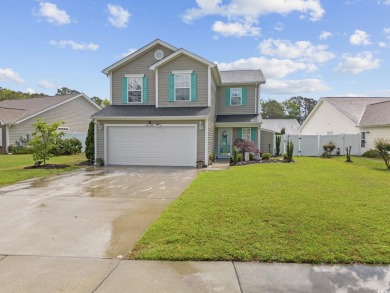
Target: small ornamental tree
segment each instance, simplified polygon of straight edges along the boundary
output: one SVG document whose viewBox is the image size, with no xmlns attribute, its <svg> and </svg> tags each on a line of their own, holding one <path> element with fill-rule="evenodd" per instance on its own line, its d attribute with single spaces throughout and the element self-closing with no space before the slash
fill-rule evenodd
<svg viewBox="0 0 390 293">
<path fill-rule="evenodd" d="M 376 149 L 379 153 L 379 155 L 384 161 L 386 165 L 387 169 L 389 169 L 390 171 L 390 140 L 388 139 L 382 138 L 378 138 L 374 140 L 374 145 Z"/>
<path fill-rule="evenodd" d="M 236 139 L 233 144 L 233 147 L 236 147 L 238 151 L 238 152 L 242 153 L 243 157 L 244 157 L 246 152 L 257 154 L 260 153 L 260 150 L 258 149 L 253 141 L 241 139 Z"/>
<path fill-rule="evenodd" d="M 42 161 L 45 165 L 47 160 L 54 155 L 50 151 L 56 147 L 57 140 L 61 138 L 64 134 L 64 132 L 58 131 L 58 127 L 65 123 L 62 121 L 58 121 L 51 124 L 47 124 L 46 122 L 39 118 L 38 118 L 36 123 L 33 124 L 35 131 L 32 133 L 33 137 L 29 142 L 32 147 L 32 153 L 34 161 Z"/>
<path fill-rule="evenodd" d="M 89 124 L 89 126 L 87 136 L 85 142 L 85 155 L 88 161 L 93 162 L 94 160 L 95 155 L 94 152 L 94 123 L 92 120 Z"/>
<path fill-rule="evenodd" d="M 287 140 L 287 145 L 286 149 L 288 150 L 286 150 L 287 156 L 287 162 L 290 162 L 290 164 L 293 160 L 293 155 L 294 145 L 292 141 L 291 140 Z"/>
<path fill-rule="evenodd" d="M 332 152 L 336 147 L 336 146 L 333 142 L 329 142 L 329 143 L 323 145 L 323 148 L 326 153 L 327 153 L 327 157 L 330 157 Z"/>
</svg>

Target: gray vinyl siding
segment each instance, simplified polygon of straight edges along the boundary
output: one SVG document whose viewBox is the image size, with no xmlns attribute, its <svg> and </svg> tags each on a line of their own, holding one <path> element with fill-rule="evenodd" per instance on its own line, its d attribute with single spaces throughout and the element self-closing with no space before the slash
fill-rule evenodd
<svg viewBox="0 0 390 293">
<path fill-rule="evenodd" d="M 56 107 L 15 125 L 10 126 L 9 131 L 9 145 L 16 145 L 16 141 L 25 136 L 34 132 L 34 128 L 32 124 L 36 122 L 37 118 L 41 118 L 46 122 L 50 124 L 57 121 L 65 121 L 64 127 L 69 127 L 69 131 L 65 133 L 87 133 L 91 115 L 92 115 L 99 110 L 81 96 L 75 99 Z"/>
<path fill-rule="evenodd" d="M 0 130 L 1 128 L 0 134 L 1 132 L 0 137 L 0 155 L 1 153 L 5 153 L 7 152 L 6 147 L 6 126 L 4 125 L 0 125 Z"/>
<path fill-rule="evenodd" d="M 224 86 L 218 87 L 217 108 L 217 115 L 242 114 L 256 114 L 256 99 L 255 95 L 256 91 L 256 86 L 244 85 L 236 85 L 234 86 Z M 247 89 L 247 105 L 230 106 L 226 106 L 226 94 L 225 92 L 226 88 L 240 88 L 245 86 Z"/>
<path fill-rule="evenodd" d="M 158 107 L 208 107 L 208 66 L 201 63 L 187 56 L 182 55 L 162 66 L 158 70 L 158 87 L 159 91 L 158 96 Z M 169 102 L 169 75 L 175 70 L 193 70 L 197 75 L 197 101 L 185 101 Z"/>
<path fill-rule="evenodd" d="M 215 139 L 216 137 L 216 130 L 215 126 L 216 116 L 216 101 L 217 89 L 216 84 L 213 77 L 211 77 L 211 104 L 210 111 L 208 119 L 208 149 L 209 155 L 213 153 L 217 156 L 216 149 L 216 144 L 217 144 Z"/>
<path fill-rule="evenodd" d="M 274 148 L 274 140 L 273 138 L 274 134 L 273 132 L 269 132 L 262 130 L 261 129 L 260 144 L 260 148 L 263 153 L 271 153 L 272 155 Z"/>
<path fill-rule="evenodd" d="M 103 125 L 102 129 L 97 129 L 97 158 L 104 158 L 104 124 L 147 124 L 147 121 L 132 121 L 128 120 L 124 121 L 110 120 L 98 120 Z M 205 155 L 205 130 L 200 130 L 197 126 L 197 159 L 204 161 Z M 153 123 L 166 124 L 194 124 L 199 125 L 200 120 L 174 121 L 163 121 L 153 120 Z M 204 123 L 203 119 L 201 123 Z"/>
<path fill-rule="evenodd" d="M 140 56 L 119 68 L 114 70 L 112 73 L 112 104 L 115 105 L 122 104 L 122 78 L 125 77 L 125 74 L 143 74 L 148 77 L 148 105 L 156 105 L 155 94 L 155 71 L 149 70 L 149 66 L 157 62 L 154 56 L 155 51 L 159 50 L 163 51 L 165 57 L 175 52 L 170 49 L 160 45 L 156 45 L 145 52 Z"/>
</svg>

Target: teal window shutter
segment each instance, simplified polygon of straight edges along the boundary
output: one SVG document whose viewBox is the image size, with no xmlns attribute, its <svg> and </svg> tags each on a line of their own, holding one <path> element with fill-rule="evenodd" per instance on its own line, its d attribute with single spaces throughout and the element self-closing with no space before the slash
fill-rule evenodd
<svg viewBox="0 0 390 293">
<path fill-rule="evenodd" d="M 170 74 L 169 77 L 169 100 L 170 102 L 174 102 L 174 74 Z"/>
<path fill-rule="evenodd" d="M 194 71 L 191 75 L 191 101 L 196 101 L 197 99 L 197 75 Z"/>
<path fill-rule="evenodd" d="M 242 139 L 242 128 L 238 128 L 237 131 L 237 137 L 238 139 Z"/>
<path fill-rule="evenodd" d="M 242 90 L 242 104 L 243 106 L 247 104 L 247 91 L 246 87 L 243 87 Z"/>
<path fill-rule="evenodd" d="M 226 106 L 230 106 L 230 88 L 226 88 L 225 91 L 225 104 Z"/>
<path fill-rule="evenodd" d="M 145 104 L 149 103 L 148 102 L 148 77 L 144 76 L 146 77 L 143 77 L 143 101 L 141 101 Z"/>
<path fill-rule="evenodd" d="M 251 129 L 251 141 L 255 142 L 256 138 L 256 136 L 257 128 L 253 127 Z"/>
<path fill-rule="evenodd" d="M 128 99 L 127 94 L 128 96 L 127 89 L 127 79 L 128 78 L 124 77 L 122 79 L 122 100 L 123 104 L 127 104 L 128 103 Z"/>
</svg>

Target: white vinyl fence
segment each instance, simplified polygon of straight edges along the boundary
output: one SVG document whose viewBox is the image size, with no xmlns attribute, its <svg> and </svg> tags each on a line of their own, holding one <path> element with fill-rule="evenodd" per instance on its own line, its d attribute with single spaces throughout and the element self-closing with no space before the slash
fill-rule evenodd
<svg viewBox="0 0 390 293">
<path fill-rule="evenodd" d="M 340 147 L 340 154 L 345 156 L 346 152 L 345 148 L 352 145 L 351 151 L 351 155 L 361 156 L 360 145 L 360 134 L 340 134 L 338 135 L 283 135 L 281 143 L 281 152 L 285 153 L 286 151 L 287 140 L 291 140 L 294 145 L 294 156 L 321 156 L 324 151 L 323 149 L 323 145 L 332 142 L 336 145 L 336 148 L 332 154 L 336 154 L 336 149 Z"/>
</svg>

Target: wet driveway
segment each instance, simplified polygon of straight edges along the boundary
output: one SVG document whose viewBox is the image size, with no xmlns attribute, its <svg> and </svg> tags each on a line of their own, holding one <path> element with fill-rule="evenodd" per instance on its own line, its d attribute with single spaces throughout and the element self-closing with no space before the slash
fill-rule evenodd
<svg viewBox="0 0 390 293">
<path fill-rule="evenodd" d="M 197 170 L 192 168 L 156 167 L 113 167 L 95 168 L 94 167 L 44 179 L 31 180 L 1 188 L 0 193 L 0 255 L 62 256 L 83 257 L 115 257 L 119 255 L 126 255 L 146 229 L 168 205 L 174 201 L 197 175 Z"/>
</svg>

